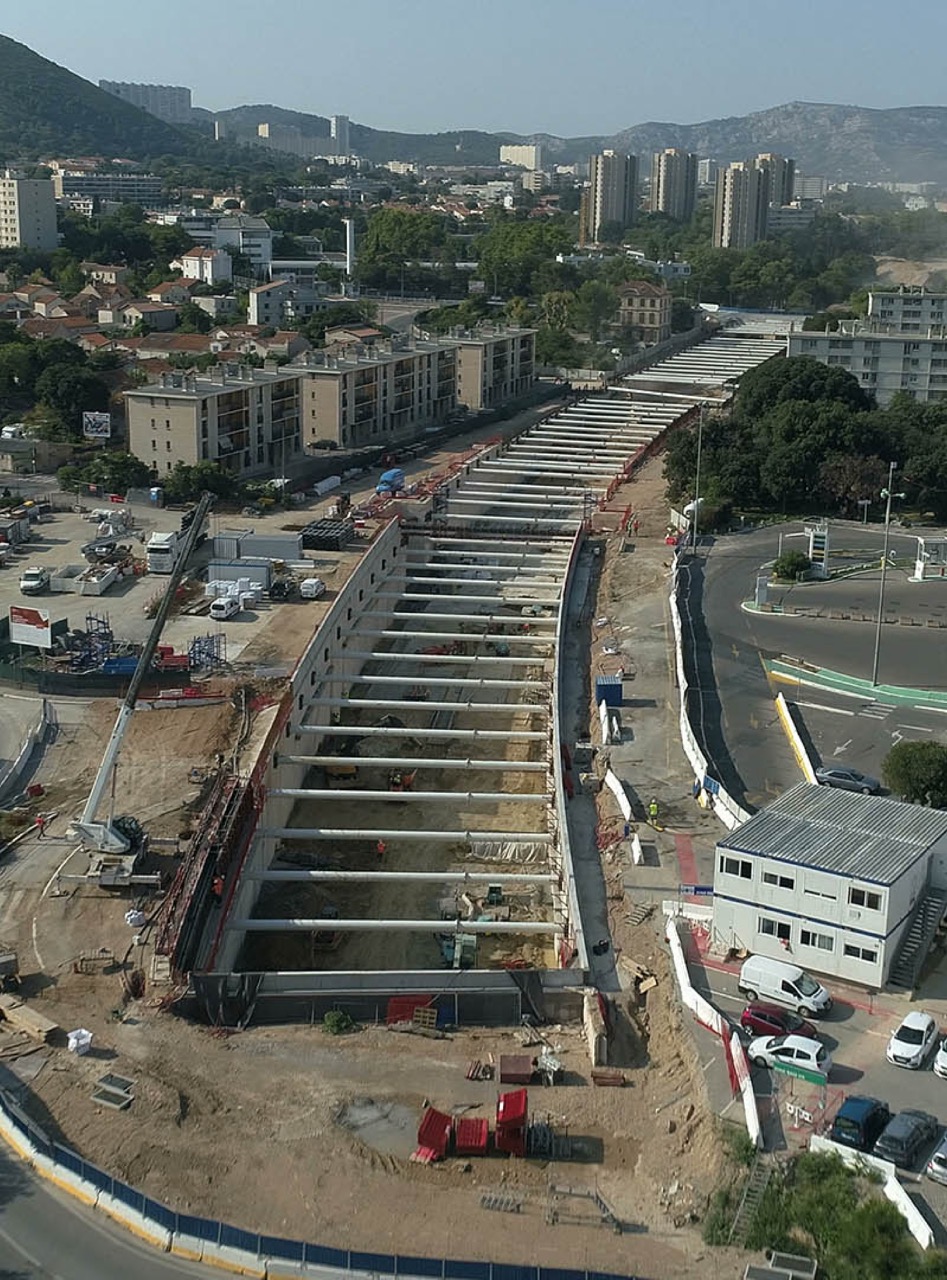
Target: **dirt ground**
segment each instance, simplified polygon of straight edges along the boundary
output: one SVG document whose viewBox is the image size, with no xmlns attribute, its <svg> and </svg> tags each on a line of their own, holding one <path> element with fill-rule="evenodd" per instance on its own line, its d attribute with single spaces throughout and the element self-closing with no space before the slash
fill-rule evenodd
<svg viewBox="0 0 947 1280">
<path fill-rule="evenodd" d="M 464 1030 L 431 1040 L 371 1026 L 335 1039 L 318 1027 L 256 1027 L 225 1037 L 176 1017 L 166 1006 L 165 989 L 149 986 L 142 1000 L 128 1001 L 115 965 L 90 975 L 73 973 L 71 959 L 82 947 L 105 945 L 147 971 L 147 951 L 130 953 L 126 902 L 78 885 L 31 903 L 22 920 L 21 940 L 28 955 L 33 912 L 36 944 L 45 954 L 44 976 L 27 963 L 27 995 L 64 1029 L 83 1025 L 94 1033 L 93 1054 L 79 1059 L 59 1049 L 33 1050 L 0 1033 L 0 1059 L 34 1090 L 29 1107 L 48 1130 L 109 1170 L 181 1210 L 217 1216 L 246 1227 L 345 1247 L 632 1272 L 658 1280 L 702 1276 L 710 1266 L 722 1280 L 741 1275 L 746 1258 L 735 1251 L 705 1249 L 697 1221 L 724 1168 L 719 1130 L 673 985 L 667 952 L 654 919 L 632 927 L 624 903 L 612 903 L 615 952 L 653 972 L 657 980 L 639 1008 L 620 996 L 610 1061 L 626 1074 L 623 1089 L 596 1088 L 591 1084 L 587 1049 L 580 1026 L 542 1029 L 565 1066 L 565 1083 L 553 1089 L 530 1088 L 530 1107 L 573 1141 L 571 1158 L 562 1160 L 454 1159 L 427 1168 L 409 1162 L 417 1120 L 426 1103 L 467 1115 L 493 1117 L 498 1084 L 465 1079 L 467 1063 L 523 1050 L 512 1032 Z M 120 769 L 120 785 L 157 834 L 176 834 L 189 819 L 184 783 L 190 766 L 231 747 L 239 719 L 229 702 L 212 707 L 135 715 Z M 610 547 L 597 608 L 615 593 L 665 591 L 662 551 L 666 514 L 659 458 L 613 499 L 616 512 L 632 503 L 640 521 L 639 540 L 659 554 L 612 557 Z M 115 709 L 92 702 L 76 727 L 64 725 L 49 757 L 51 792 L 61 813 L 72 815 L 85 797 Z M 620 1237 L 598 1223 L 586 1198 L 559 1200 L 559 1224 L 546 1223 L 551 1185 L 601 1193 L 627 1227 Z M 136 1099 L 128 1113 L 103 1112 L 90 1099 L 94 1080 L 107 1070 L 135 1079 Z M 501 805 L 449 815 L 448 821 L 476 829 L 513 821 Z M 410 866 L 459 865 L 450 846 L 424 841 L 410 854 Z M 482 1208 L 481 1195 L 500 1191 L 522 1203 L 520 1214 Z M 471 789 L 491 789 L 509 774 L 464 774 Z M 56 861 L 69 849 L 55 821 L 46 855 Z M 368 946 L 384 947 L 392 964 L 390 937 L 369 934 Z M 352 798 L 350 820 L 366 821 L 365 808 Z M 543 775 L 518 775 L 527 790 L 540 786 Z M 518 804 L 515 823 L 531 811 Z"/>
<path fill-rule="evenodd" d="M 879 282 L 886 286 L 896 286 L 900 285 L 917 286 L 942 287 L 942 282 L 947 276 L 947 258 L 936 258 L 921 260 L 912 260 L 886 256 L 876 256 L 876 275 Z"/>
</svg>

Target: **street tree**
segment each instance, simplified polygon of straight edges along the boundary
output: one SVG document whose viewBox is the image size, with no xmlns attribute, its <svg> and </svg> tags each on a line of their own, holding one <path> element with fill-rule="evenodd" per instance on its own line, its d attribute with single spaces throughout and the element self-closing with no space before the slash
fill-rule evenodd
<svg viewBox="0 0 947 1280">
<path fill-rule="evenodd" d="M 935 741 L 902 741 L 895 744 L 886 756 L 882 766 L 882 775 L 887 786 L 905 800 L 938 808 L 947 808 L 947 746 Z"/>
</svg>

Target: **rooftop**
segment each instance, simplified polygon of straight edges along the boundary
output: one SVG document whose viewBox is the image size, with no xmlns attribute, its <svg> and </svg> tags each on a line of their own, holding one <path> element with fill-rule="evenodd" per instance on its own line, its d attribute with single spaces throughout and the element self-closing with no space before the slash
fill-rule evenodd
<svg viewBox="0 0 947 1280">
<path fill-rule="evenodd" d="M 893 884 L 937 841 L 947 839 L 947 812 L 909 804 L 891 797 L 869 796 L 800 782 L 718 843 L 718 848 L 760 856 L 883 885 Z"/>
<path fill-rule="evenodd" d="M 281 382 L 299 378 L 299 370 L 290 368 L 275 370 L 259 369 L 244 364 L 226 363 L 205 374 L 169 373 L 161 375 L 157 382 L 124 392 L 127 397 L 149 396 L 176 397 L 191 399 L 229 390 L 237 390 L 254 385 Z"/>
</svg>

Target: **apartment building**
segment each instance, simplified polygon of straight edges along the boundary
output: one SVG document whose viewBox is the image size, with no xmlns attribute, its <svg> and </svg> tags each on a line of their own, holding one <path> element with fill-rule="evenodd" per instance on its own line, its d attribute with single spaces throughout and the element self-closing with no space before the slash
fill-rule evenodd
<svg viewBox="0 0 947 1280">
<path fill-rule="evenodd" d="M 414 438 L 426 428 L 443 423 L 457 407 L 458 367 L 458 345 L 457 341 L 395 338 L 366 347 L 355 345 L 338 352 L 310 351 L 293 369 L 300 376 L 304 444 L 309 447 L 333 444 L 347 449 Z"/>
<path fill-rule="evenodd" d="M 947 293 L 930 291 L 923 287 L 902 285 L 898 289 L 869 291 L 868 320 L 904 332 L 926 333 L 931 325 L 941 326 L 947 323 Z"/>
<path fill-rule="evenodd" d="M 325 295 L 329 287 L 323 283 L 321 289 L 302 286 L 288 280 L 276 280 L 249 290 L 248 298 L 248 322 L 253 325 L 272 326 L 276 328 L 291 327 L 304 322 L 316 312 L 325 308 Z"/>
<path fill-rule="evenodd" d="M 509 326 L 482 326 L 472 331 L 455 328 L 450 331 L 450 337 L 458 346 L 457 402 L 474 412 L 492 408 L 527 392 L 535 381 L 535 355 L 536 329 Z"/>
<path fill-rule="evenodd" d="M 637 341 L 651 345 L 667 340 L 671 335 L 671 324 L 672 294 L 667 288 L 644 280 L 633 280 L 618 288 L 619 306 L 617 326 Z"/>
<path fill-rule="evenodd" d="M 651 170 L 650 209 L 651 213 L 662 213 L 678 221 L 688 222 L 692 218 L 696 203 L 698 156 L 678 148 L 669 148 L 653 154 Z"/>
<path fill-rule="evenodd" d="M 119 82 L 100 79 L 98 83 L 99 88 L 172 124 L 190 124 L 192 120 L 192 93 L 189 87 L 154 84 Z"/>
<path fill-rule="evenodd" d="M 179 260 L 171 265 L 180 269 L 185 277 L 210 285 L 232 280 L 232 257 L 225 250 L 207 246 L 196 246 L 180 256 Z"/>
<path fill-rule="evenodd" d="M 109 172 L 76 172 L 67 170 L 56 174 L 52 180 L 54 192 L 57 199 L 78 199 L 140 204 L 146 207 L 164 203 L 163 180 L 155 175 L 119 171 Z"/>
<path fill-rule="evenodd" d="M 58 245 L 55 199 L 52 180 L 45 179 L 27 179 L 14 170 L 6 169 L 0 179 L 0 248 L 22 247 L 42 251 L 53 251 Z"/>
<path fill-rule="evenodd" d="M 250 261 L 257 276 L 266 275 L 272 256 L 273 232 L 264 218 L 243 214 L 219 217 L 213 230 L 213 247 L 225 250 L 230 247 Z"/>
<path fill-rule="evenodd" d="M 856 378 L 865 390 L 874 395 L 879 406 L 884 407 L 900 392 L 920 401 L 941 401 L 947 399 L 947 326 L 932 324 L 922 332 L 898 329 L 874 322 L 843 321 L 837 331 L 789 333 L 788 356 L 808 355 L 824 364 L 844 368 Z"/>
<path fill-rule="evenodd" d="M 499 153 L 500 164 L 506 164 L 520 167 L 528 171 L 543 170 L 543 149 L 541 144 L 513 144 L 511 145 L 501 145 Z"/>
<path fill-rule="evenodd" d="M 791 204 L 783 205 L 770 204 L 767 216 L 767 234 L 771 236 L 790 233 L 806 228 L 813 222 L 817 214 L 817 208 L 813 204 L 796 201 Z"/>
<path fill-rule="evenodd" d="M 125 393 L 130 450 L 160 476 L 172 471 L 178 462 L 189 465 L 210 460 L 240 478 L 280 475 L 302 455 L 300 376 L 299 369 L 263 370 L 232 363 L 218 367 L 206 375 L 163 373 L 157 382 Z"/>
<path fill-rule="evenodd" d="M 717 944 L 790 961 L 811 970 L 877 989 L 886 982 L 897 959 L 899 945 L 922 910 L 928 889 L 947 887 L 947 813 L 910 805 L 889 797 L 866 796 L 799 783 L 717 843 L 712 927 Z"/>
<path fill-rule="evenodd" d="M 617 223 L 624 227 L 634 222 L 637 206 L 638 166 L 636 157 L 617 153 L 611 149 L 591 157 L 589 163 L 590 187 L 584 192 L 580 212 L 580 244 L 597 243 L 603 226 L 608 223 Z"/>
<path fill-rule="evenodd" d="M 341 157 L 346 157 L 352 154 L 350 136 L 350 121 L 347 115 L 333 115 L 330 119 L 330 138 L 334 145 L 332 149 L 335 155 Z"/>
<path fill-rule="evenodd" d="M 735 162 L 718 170 L 715 189 L 713 236 L 714 247 L 744 249 L 764 238 L 766 234 L 771 172 L 765 167 L 761 168 L 749 162 Z"/>
<path fill-rule="evenodd" d="M 702 158 L 698 160 L 697 169 L 697 180 L 699 186 L 712 186 L 716 181 L 718 169 L 718 163 L 715 159 L 709 158 Z"/>
<path fill-rule="evenodd" d="M 769 202 L 776 206 L 790 205 L 795 198 L 795 160 L 774 153 L 759 153 L 752 163 L 758 169 L 765 170 L 769 175 Z"/>
</svg>

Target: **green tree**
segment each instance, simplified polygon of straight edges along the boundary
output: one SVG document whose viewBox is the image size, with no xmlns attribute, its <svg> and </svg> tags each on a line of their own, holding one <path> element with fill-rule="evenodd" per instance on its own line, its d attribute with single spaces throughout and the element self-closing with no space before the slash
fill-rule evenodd
<svg viewBox="0 0 947 1280">
<path fill-rule="evenodd" d="M 36 380 L 35 393 L 37 399 L 55 413 L 68 431 L 79 436 L 83 411 L 103 411 L 108 409 L 110 395 L 108 387 L 102 379 L 89 370 L 69 366 L 55 365 L 46 369 Z"/>
<path fill-rule="evenodd" d="M 784 401 L 802 401 L 817 402 L 836 401 L 852 409 L 858 410 L 869 409 L 871 401 L 852 374 L 838 366 L 826 366 L 808 355 L 786 359 L 768 361 L 747 372 L 741 380 L 737 397 L 737 407 L 740 414 L 752 420 Z"/>
<path fill-rule="evenodd" d="M 588 280 L 581 285 L 576 295 L 575 312 L 576 325 L 586 328 L 593 342 L 597 342 L 603 329 L 614 317 L 618 309 L 618 297 L 616 291 L 608 285 L 598 280 Z"/>
<path fill-rule="evenodd" d="M 57 473 L 57 478 L 62 488 L 72 492 L 88 484 L 98 485 L 109 492 L 124 494 L 131 488 L 140 488 L 152 483 L 152 471 L 145 463 L 129 453 L 117 451 L 103 451 L 97 453 L 89 462 L 79 465 L 63 466 Z"/>
<path fill-rule="evenodd" d="M 947 747 L 940 743 L 928 740 L 924 741 L 900 741 L 890 750 L 882 764 L 882 774 L 887 787 L 907 801 L 947 809 Z"/>
<path fill-rule="evenodd" d="M 775 560 L 773 567 L 775 578 L 793 581 L 800 574 L 807 572 L 811 566 L 811 562 L 808 556 L 797 550 L 791 550 L 785 552 Z"/>
<path fill-rule="evenodd" d="M 179 331 L 186 333 L 196 333 L 205 334 L 209 332 L 213 326 L 213 321 L 210 315 L 194 302 L 188 302 L 179 307 Z"/>
</svg>

